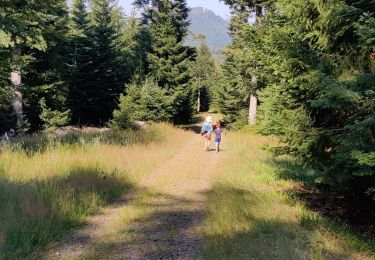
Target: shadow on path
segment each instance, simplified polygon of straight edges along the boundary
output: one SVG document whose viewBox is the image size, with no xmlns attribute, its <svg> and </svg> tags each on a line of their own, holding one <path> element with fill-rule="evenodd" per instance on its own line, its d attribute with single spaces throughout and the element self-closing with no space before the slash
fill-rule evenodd
<svg viewBox="0 0 375 260">
<path fill-rule="evenodd" d="M 322 243 L 317 245 L 315 230 L 319 228 L 313 226 L 309 228 L 309 232 L 306 232 L 306 227 L 301 227 L 300 223 L 293 215 L 293 211 L 285 207 L 283 208 L 276 204 L 281 203 L 271 198 L 276 196 L 266 190 L 248 190 L 234 187 L 230 185 L 216 185 L 206 194 L 208 198 L 207 205 L 207 217 L 204 228 L 204 244 L 205 248 L 204 259 L 308 259 L 312 258 L 323 259 L 351 259 L 351 253 L 343 251 L 336 250 L 329 244 Z M 319 250 L 313 248 L 318 246 Z M 315 251 L 313 256 L 310 254 Z"/>
<path fill-rule="evenodd" d="M 197 228 L 203 219 L 204 214 L 201 207 L 197 207 L 197 201 L 187 199 L 166 194 L 154 193 L 144 190 L 138 192 L 140 196 L 135 198 L 128 204 L 132 207 L 140 211 L 144 210 L 148 213 L 134 219 L 132 223 L 129 224 L 125 216 L 119 219 L 118 224 L 118 229 L 114 239 L 104 237 L 94 244 L 87 254 L 82 258 L 89 259 L 98 259 L 106 256 L 115 259 L 198 259 L 203 255 L 202 240 Z M 123 210 L 127 210 L 126 206 Z"/>
<path fill-rule="evenodd" d="M 200 133 L 202 126 L 202 124 L 205 119 L 203 115 L 198 115 L 193 118 L 191 123 L 186 125 L 181 125 L 179 126 L 180 128 L 185 130 L 192 131 L 197 134 L 201 134 Z"/>
<path fill-rule="evenodd" d="M 118 198 L 132 188 L 132 183 L 123 176 L 115 172 L 107 173 L 96 167 L 74 167 L 68 175 L 55 177 L 44 180 L 16 181 L 11 181 L 0 177 L 0 235 L 4 236 L 0 244 L 0 259 L 15 259 L 28 258 L 34 255 L 36 250 L 44 247 L 49 243 L 57 240 L 64 234 L 68 233 L 71 228 L 75 228 L 82 225 L 86 216 L 96 213 L 103 206 L 110 205 Z"/>
</svg>

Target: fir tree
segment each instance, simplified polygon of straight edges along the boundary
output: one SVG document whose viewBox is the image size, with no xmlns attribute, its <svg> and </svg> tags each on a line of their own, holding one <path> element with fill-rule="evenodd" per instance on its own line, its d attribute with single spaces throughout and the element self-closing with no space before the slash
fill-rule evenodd
<svg viewBox="0 0 375 260">
<path fill-rule="evenodd" d="M 223 65 L 223 78 L 221 82 L 220 87 L 217 89 L 218 93 L 218 102 L 220 111 L 225 115 L 224 118 L 225 123 L 230 124 L 234 124 L 237 120 L 243 124 L 247 122 L 242 118 L 247 105 L 248 99 L 248 93 L 249 85 L 251 80 L 251 76 L 247 74 L 246 67 L 241 63 L 240 63 L 235 49 L 227 49 L 226 59 Z"/>
<path fill-rule="evenodd" d="M 47 46 L 43 33 L 46 32 L 43 27 L 50 25 L 51 21 L 56 17 L 53 13 L 55 7 L 61 4 L 59 0 L 50 1 L 49 3 L 42 2 L 37 4 L 32 2 L 16 1 L 4 1 L 1 3 L 0 14 L 1 18 L 0 25 L 0 45 L 2 57 L 6 57 L 1 65 L 3 66 L 2 71 L 11 73 L 11 93 L 13 112 L 17 119 L 16 123 L 13 127 L 21 128 L 24 120 L 23 111 L 23 102 L 22 95 L 24 91 L 22 89 L 22 79 L 21 70 L 26 71 L 23 67 L 26 65 L 25 61 L 30 60 L 31 56 L 27 53 L 27 49 L 45 50 Z"/>
<path fill-rule="evenodd" d="M 90 64 L 85 72 L 87 79 L 84 83 L 83 102 L 80 109 L 83 117 L 79 118 L 79 123 L 86 124 L 103 125 L 111 118 L 113 110 L 116 106 L 117 100 L 121 91 L 121 82 L 118 77 L 116 58 L 116 48 L 114 44 L 117 36 L 113 19 L 114 5 L 112 0 L 98 1 L 100 0 L 93 0 L 91 4 L 90 23 L 90 29 L 89 38 L 92 43 L 92 48 L 90 52 L 91 58 Z"/>
<path fill-rule="evenodd" d="M 12 90 L 11 85 L 9 81 L 9 76 L 11 72 L 10 61 L 11 55 L 9 51 L 6 47 L 10 42 L 7 43 L 3 40 L 6 39 L 2 37 L 3 41 L 0 45 L 0 133 L 7 131 L 11 128 L 15 128 L 15 118 L 13 113 L 12 104 Z"/>
<path fill-rule="evenodd" d="M 70 24 L 70 42 L 69 46 L 70 48 L 68 65 L 69 69 L 69 104 L 72 114 L 72 123 L 77 124 L 84 122 L 89 115 L 90 111 L 87 110 L 86 101 L 88 98 L 87 94 L 92 86 L 88 84 L 91 80 L 90 65 L 92 61 L 92 43 L 89 38 L 90 36 L 90 28 L 88 14 L 86 7 L 86 0 L 75 0 L 72 4 Z"/>
<path fill-rule="evenodd" d="M 64 80 L 65 66 L 65 47 L 67 44 L 67 29 L 68 17 L 66 1 L 60 0 L 56 0 L 46 4 L 40 4 L 33 6 L 40 14 L 40 20 L 39 29 L 45 46 L 42 48 L 35 48 L 32 46 L 25 46 L 20 49 L 22 56 L 27 55 L 28 59 L 28 63 L 24 67 L 23 71 L 28 75 L 22 79 L 22 85 L 20 89 L 24 99 L 24 112 L 31 126 L 31 130 L 38 130 L 41 126 L 41 122 L 39 116 L 40 111 L 39 100 L 45 98 L 47 105 L 55 110 L 62 111 L 67 110 L 66 98 L 67 100 L 67 85 Z"/>
<path fill-rule="evenodd" d="M 149 50 L 150 43 L 150 39 L 149 32 L 144 28 L 142 26 L 141 20 L 135 16 L 134 12 L 131 16 L 125 18 L 118 41 L 119 53 L 118 58 L 121 69 L 121 74 L 123 75 L 125 83 L 129 83 L 135 75 L 142 76 L 145 72 L 146 67 L 147 69 L 147 54 L 146 54 Z"/>
<path fill-rule="evenodd" d="M 187 14 L 186 2 L 183 0 L 176 1 L 162 0 L 155 3 L 155 8 L 151 10 L 145 10 L 145 17 L 148 19 L 147 22 L 151 37 L 151 48 L 147 56 L 150 74 L 157 82 L 159 86 L 165 89 L 167 95 L 171 98 L 172 114 L 172 119 L 175 123 L 190 119 L 192 112 L 192 94 L 190 74 L 189 68 L 191 52 L 189 48 L 184 46 L 183 40 L 185 36 L 187 23 L 184 20 Z"/>
<path fill-rule="evenodd" d="M 192 64 L 192 71 L 193 87 L 196 94 L 196 102 L 197 112 L 204 111 L 208 111 L 210 104 L 212 99 L 210 95 L 213 89 L 214 80 L 214 76 L 216 72 L 216 65 L 209 48 L 207 46 L 204 42 L 204 40 L 202 40 L 200 45 L 197 49 L 197 55 L 195 60 Z"/>
<path fill-rule="evenodd" d="M 219 109 L 224 115 L 224 121 L 229 124 L 233 124 L 238 120 L 239 125 L 247 123 L 243 118 L 244 113 L 249 104 L 249 92 L 251 91 L 252 83 L 251 67 L 253 66 L 253 59 L 252 54 L 249 50 L 249 45 L 246 37 L 250 29 L 248 22 L 249 14 L 247 9 L 241 8 L 235 12 L 231 19 L 230 28 L 230 34 L 233 39 L 232 43 L 228 46 L 224 52 L 225 56 L 225 60 L 223 66 L 223 78 L 221 86 L 218 90 L 219 105 Z"/>
<path fill-rule="evenodd" d="M 243 54 L 248 56 L 247 59 L 252 64 L 246 65 L 247 69 L 251 75 L 251 82 L 248 88 L 249 92 L 248 113 L 248 123 L 253 125 L 255 124 L 258 104 L 257 91 L 259 88 L 258 76 L 259 68 L 259 61 L 256 56 L 258 46 L 257 42 L 254 38 L 254 35 L 250 32 L 256 31 L 256 27 L 260 27 L 261 15 L 262 17 L 265 7 L 268 7 L 271 1 L 267 0 L 225 0 L 225 2 L 231 6 L 234 14 L 231 20 L 230 29 L 233 40 L 239 49 L 246 50 Z M 255 13 L 255 21 L 253 25 L 248 24 L 250 12 Z"/>
<path fill-rule="evenodd" d="M 263 64 L 262 73 L 267 86 L 260 94 L 262 104 L 260 108 L 260 127 L 264 133 L 277 135 L 289 146 L 279 147 L 278 152 L 291 154 L 305 162 L 309 163 L 317 169 L 316 181 L 322 186 L 342 192 L 350 199 L 353 194 L 364 201 L 366 194 L 371 195 L 375 186 L 374 165 L 374 104 L 371 98 L 374 87 L 374 75 L 370 58 L 373 51 L 371 31 L 368 26 L 375 18 L 367 13 L 375 7 L 370 4 L 340 2 L 340 9 L 333 3 L 323 2 L 287 1 L 281 10 L 277 7 L 266 15 L 263 31 L 263 37 L 260 42 L 263 47 L 262 53 L 258 54 Z M 352 12 L 359 15 L 351 17 Z"/>
<path fill-rule="evenodd" d="M 169 121 L 172 115 L 171 110 L 170 98 L 166 94 L 166 90 L 159 87 L 154 79 L 150 78 L 146 78 L 144 81 L 139 83 L 135 82 L 126 86 L 126 95 L 121 95 L 118 109 L 114 111 L 113 118 L 111 125 L 117 128 L 121 128 L 125 129 L 133 126 L 135 121 L 152 121 L 156 122 L 161 121 Z"/>
</svg>

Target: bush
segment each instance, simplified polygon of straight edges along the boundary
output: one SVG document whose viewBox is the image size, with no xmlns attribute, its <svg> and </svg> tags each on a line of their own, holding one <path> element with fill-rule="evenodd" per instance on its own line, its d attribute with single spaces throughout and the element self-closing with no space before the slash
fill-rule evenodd
<svg viewBox="0 0 375 260">
<path fill-rule="evenodd" d="M 39 116 L 41 121 L 43 122 L 43 130 L 47 132 L 55 130 L 58 127 L 63 126 L 69 123 L 70 119 L 70 110 L 67 110 L 63 112 L 57 110 L 53 110 L 46 105 L 46 101 L 44 97 L 39 101 L 39 105 L 41 109 L 41 112 Z"/>
<path fill-rule="evenodd" d="M 127 95 L 121 95 L 118 109 L 113 112 L 113 119 L 110 123 L 111 126 L 116 128 L 125 129 L 134 127 L 134 121 L 154 121 L 152 122 L 170 121 L 173 116 L 173 105 L 165 90 L 158 86 L 153 79 L 148 78 L 141 84 L 134 83 L 127 86 Z"/>
</svg>

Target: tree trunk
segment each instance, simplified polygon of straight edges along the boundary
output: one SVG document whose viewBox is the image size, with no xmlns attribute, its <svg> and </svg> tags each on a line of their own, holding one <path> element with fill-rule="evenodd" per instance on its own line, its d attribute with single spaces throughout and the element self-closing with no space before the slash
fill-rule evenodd
<svg viewBox="0 0 375 260">
<path fill-rule="evenodd" d="M 251 86 L 252 84 L 252 93 L 250 94 L 249 111 L 248 123 L 251 125 L 255 125 L 256 122 L 257 106 L 258 101 L 256 95 L 255 95 L 257 88 L 257 77 L 254 75 L 253 74 L 251 82 L 252 81 Z M 256 15 L 255 26 L 259 25 L 259 18 L 262 16 L 263 10 L 261 6 L 256 6 L 255 11 Z"/>
<path fill-rule="evenodd" d="M 23 123 L 23 116 L 22 97 L 22 93 L 20 92 L 21 80 L 21 67 L 20 63 L 21 53 L 20 49 L 17 48 L 13 50 L 12 61 L 12 69 L 10 77 L 12 85 L 13 94 L 12 107 L 17 119 L 16 126 L 16 127 L 18 131 L 21 127 Z"/>
<path fill-rule="evenodd" d="M 201 90 L 199 87 L 198 91 L 197 106 L 197 112 L 199 113 L 200 112 L 201 104 Z"/>
<path fill-rule="evenodd" d="M 257 78 L 256 76 L 252 76 L 252 87 L 254 91 L 254 92 L 250 94 L 249 111 L 248 123 L 251 125 L 255 125 L 256 121 L 257 107 L 257 102 L 258 104 L 257 98 L 255 94 L 255 91 L 257 87 Z"/>
</svg>

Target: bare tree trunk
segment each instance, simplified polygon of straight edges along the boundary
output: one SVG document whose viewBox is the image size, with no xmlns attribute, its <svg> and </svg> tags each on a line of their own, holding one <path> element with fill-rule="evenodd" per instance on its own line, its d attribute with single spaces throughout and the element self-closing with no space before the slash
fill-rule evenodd
<svg viewBox="0 0 375 260">
<path fill-rule="evenodd" d="M 19 129 L 21 128 L 23 121 L 23 116 L 22 97 L 22 93 L 20 92 L 21 80 L 21 67 L 20 63 L 21 53 L 20 49 L 16 48 L 13 52 L 12 59 L 13 57 L 12 64 L 12 69 L 10 77 L 12 85 L 13 95 L 12 106 L 17 119 L 16 128 Z"/>
<path fill-rule="evenodd" d="M 258 102 L 255 93 L 251 93 L 250 96 L 249 108 L 249 112 L 248 123 L 251 125 L 255 125 L 256 121 L 257 108 L 257 104 Z M 255 91 L 257 87 L 257 78 L 256 76 L 252 76 L 252 87 Z"/>
<path fill-rule="evenodd" d="M 197 106 L 197 112 L 199 113 L 200 112 L 201 104 L 201 90 L 199 87 L 198 91 Z"/>
<path fill-rule="evenodd" d="M 251 125 L 255 125 L 256 121 L 257 107 L 258 102 L 257 98 L 255 94 L 257 89 L 257 78 L 254 74 L 252 77 L 252 84 L 251 82 L 252 88 L 252 93 L 250 94 L 249 111 L 248 123 Z M 256 17 L 255 26 L 259 25 L 259 19 L 262 15 L 263 10 L 261 6 L 256 6 L 255 10 L 256 14 Z"/>
</svg>

